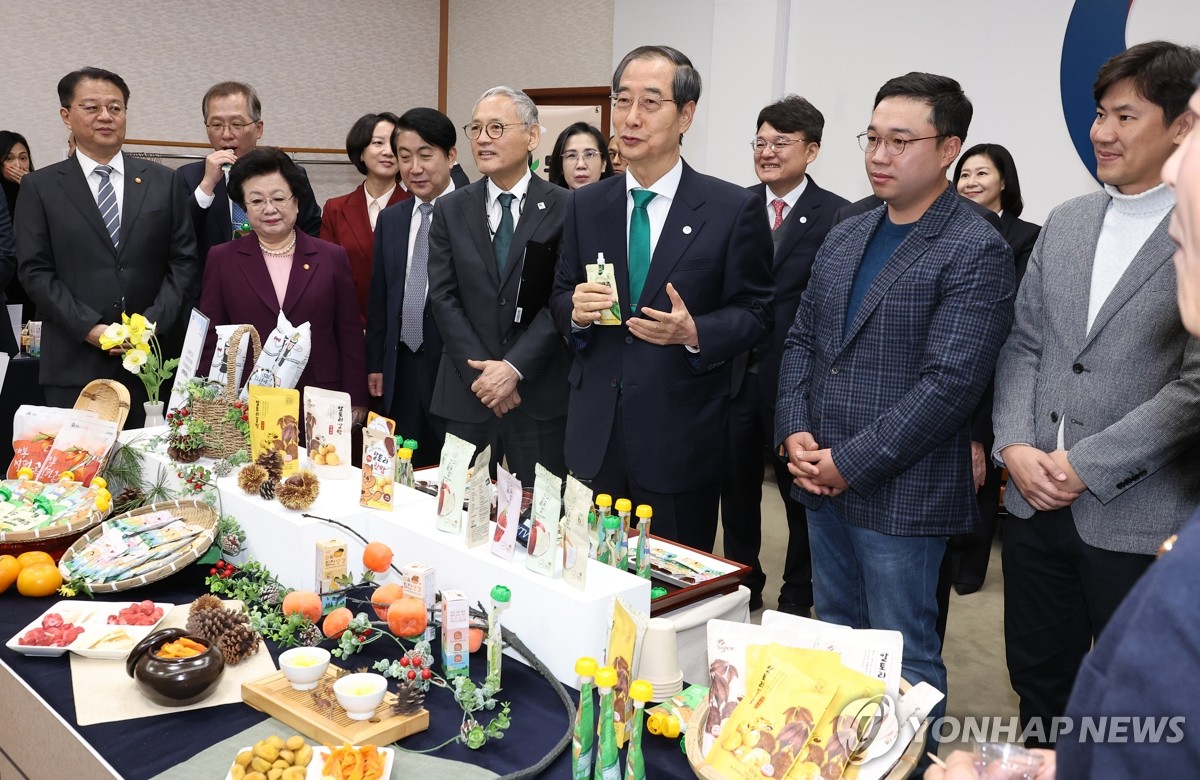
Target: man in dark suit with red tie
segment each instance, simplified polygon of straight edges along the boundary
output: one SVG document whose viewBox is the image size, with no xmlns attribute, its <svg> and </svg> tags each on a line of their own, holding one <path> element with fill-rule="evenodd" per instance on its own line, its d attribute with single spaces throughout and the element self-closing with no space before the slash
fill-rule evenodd
<svg viewBox="0 0 1200 780">
<path fill-rule="evenodd" d="M 444 345 L 429 303 L 428 286 L 429 232 L 435 203 L 443 196 L 455 190 L 452 172 L 457 160 L 457 132 L 448 117 L 432 108 L 413 108 L 398 118 L 392 141 L 403 183 L 413 197 L 381 211 L 376 226 L 366 334 L 368 385 L 372 396 L 382 397 L 385 413 L 396 421 L 398 433 L 419 443 L 412 462 L 417 466 L 437 465 L 445 433 L 445 421 L 431 412 L 432 396 Z"/>
<path fill-rule="evenodd" d="M 708 551 L 714 545 L 732 377 L 730 361 L 762 341 L 771 329 L 771 239 L 762 199 L 744 188 L 695 172 L 681 158 L 682 136 L 691 127 L 702 80 L 686 56 L 669 46 L 644 46 L 627 54 L 613 77 L 614 122 L 627 172 L 578 190 L 568 208 L 552 306 L 557 326 L 575 349 L 567 427 L 567 465 L 595 489 L 653 507 L 653 533 Z M 620 325 L 599 325 L 600 313 L 614 306 L 613 288 L 589 280 L 587 268 L 602 255 L 613 268 Z"/>
<path fill-rule="evenodd" d="M 756 174 L 762 183 L 749 188 L 766 202 L 765 214 L 772 231 L 775 250 L 772 270 L 774 278 L 773 329 L 756 347 L 734 360 L 726 475 L 722 482 L 721 497 L 724 555 L 753 568 L 745 583 L 751 591 L 750 609 L 760 609 L 766 577 L 759 560 L 762 515 L 761 510 L 764 456 L 770 457 L 788 521 L 788 544 L 779 603 L 779 611 L 807 615 L 812 606 L 811 564 L 804 506 L 791 497 L 792 480 L 785 465 L 770 449 L 782 345 L 810 275 L 815 254 L 834 222 L 834 214 L 848 201 L 820 187 L 806 172 L 819 153 L 824 123 L 824 115 L 803 97 L 791 95 L 762 109 L 756 123 L 757 132 L 751 143 Z"/>
<path fill-rule="evenodd" d="M 85 68 L 66 75 L 58 84 L 62 120 L 71 130 L 78 146 L 74 157 L 27 174 L 22 183 L 22 193 L 15 219 L 18 273 L 43 320 L 40 378 L 49 406 L 71 407 L 84 385 L 96 378 L 118 379 L 130 389 L 132 401 L 127 427 L 141 427 L 146 392 L 140 380 L 123 368 L 121 357 L 100 348 L 99 335 L 123 313 L 140 313 L 155 324 L 164 343 L 181 332 L 183 304 L 197 277 L 196 247 L 183 192 L 173 184 L 170 168 L 122 154 L 130 89 L 118 74 L 96 68 Z"/>
</svg>

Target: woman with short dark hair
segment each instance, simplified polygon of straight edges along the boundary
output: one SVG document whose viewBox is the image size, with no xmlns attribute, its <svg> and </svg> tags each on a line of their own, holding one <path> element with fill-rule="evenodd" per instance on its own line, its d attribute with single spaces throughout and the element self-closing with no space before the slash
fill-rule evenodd
<svg viewBox="0 0 1200 780">
<path fill-rule="evenodd" d="M 378 214 L 385 208 L 410 197 L 400 183 L 399 168 L 391 140 L 399 119 L 394 113 L 386 112 L 364 114 L 354 123 L 346 138 L 347 155 L 358 171 L 367 178 L 351 193 L 329 199 L 323 210 L 320 238 L 346 248 L 354 281 L 361 322 L 365 328 L 374 250 L 374 230 Z"/>
<path fill-rule="evenodd" d="M 577 122 L 567 127 L 557 138 L 548 166 L 548 178 L 551 183 L 573 190 L 613 175 L 612 163 L 609 157 L 606 139 L 596 127 L 584 122 Z"/>
<path fill-rule="evenodd" d="M 1019 283 L 1041 228 L 1035 224 L 1018 219 L 1023 210 L 1023 202 L 1017 170 L 1011 154 L 1002 145 L 985 143 L 973 146 L 961 155 L 955 168 L 954 181 L 959 194 L 999 214 L 1002 227 L 1002 234 L 1013 249 Z"/>
<path fill-rule="evenodd" d="M 21 181 L 25 175 L 34 170 L 28 142 L 22 134 L 13 131 L 3 130 L 0 134 L 0 181 L 9 213 L 10 220 L 14 219 Z M 3 291 L 9 305 L 22 305 L 22 323 L 35 318 L 35 307 L 15 273 Z"/>
</svg>

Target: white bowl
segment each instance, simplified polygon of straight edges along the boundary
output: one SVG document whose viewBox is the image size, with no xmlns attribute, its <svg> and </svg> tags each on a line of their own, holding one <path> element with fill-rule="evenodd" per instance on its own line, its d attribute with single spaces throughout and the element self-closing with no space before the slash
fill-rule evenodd
<svg viewBox="0 0 1200 780">
<path fill-rule="evenodd" d="M 368 720 L 374 716 L 387 691 L 387 680 L 383 676 L 372 673 L 356 673 L 343 676 L 334 682 L 334 691 L 337 699 L 351 720 Z"/>
<path fill-rule="evenodd" d="M 298 647 L 286 651 L 279 656 L 279 667 L 296 691 L 313 690 L 324 675 L 329 665 L 331 656 L 328 650 L 317 647 Z"/>
</svg>

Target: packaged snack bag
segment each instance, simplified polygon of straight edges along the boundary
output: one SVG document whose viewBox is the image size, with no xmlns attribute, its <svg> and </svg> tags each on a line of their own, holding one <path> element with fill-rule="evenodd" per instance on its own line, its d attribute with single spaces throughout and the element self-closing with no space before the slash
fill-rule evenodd
<svg viewBox="0 0 1200 780">
<path fill-rule="evenodd" d="M 249 417 L 252 461 L 269 451 L 280 451 L 283 456 L 283 478 L 295 474 L 298 470 L 299 446 L 299 391 L 294 389 L 263 387 L 251 385 Z"/>
<path fill-rule="evenodd" d="M 230 357 L 228 343 L 234 331 L 241 326 L 236 325 L 220 325 L 215 328 L 216 338 L 214 354 L 208 377 L 209 380 L 224 385 L 227 377 L 227 361 Z M 241 386 L 245 361 L 249 346 L 250 335 L 248 331 L 241 336 L 236 348 L 236 358 L 235 387 Z"/>
<path fill-rule="evenodd" d="M 467 478 L 467 473 L 471 458 L 475 452 L 475 445 L 448 433 L 440 457 L 440 475 L 441 479 L 438 496 L 436 529 L 456 534 L 462 532 L 462 514 Z"/>
<path fill-rule="evenodd" d="M 85 417 L 77 417 L 66 422 L 60 430 L 48 455 L 34 478 L 45 483 L 57 481 L 63 472 L 70 471 L 74 476 L 74 480 L 88 486 L 101 466 L 106 455 L 117 439 L 117 422 Z"/>
<path fill-rule="evenodd" d="M 491 448 L 489 444 L 480 451 L 475 460 L 466 487 L 468 515 L 466 539 L 468 549 L 487 544 L 491 524 L 490 519 L 492 505 L 490 491 L 490 479 L 488 467 L 491 459 Z"/>
<path fill-rule="evenodd" d="M 21 405 L 14 415 L 12 440 L 14 455 L 6 474 L 7 479 L 16 479 L 21 468 L 30 468 L 34 476 L 38 473 L 48 456 L 63 425 L 70 419 L 95 419 L 97 415 L 88 411 L 26 405 Z"/>
<path fill-rule="evenodd" d="M 308 463 L 320 478 L 346 479 L 352 477 L 353 469 L 350 458 L 352 413 L 350 394 L 313 387 L 305 387 L 304 392 L 304 414 Z"/>
<path fill-rule="evenodd" d="M 363 453 L 361 477 L 360 505 L 370 508 L 392 510 L 393 500 L 395 465 L 397 450 L 394 435 L 394 420 L 371 413 L 368 417 L 368 422 L 363 431 Z"/>
<path fill-rule="evenodd" d="M 526 568 L 547 576 L 553 576 L 555 560 L 559 552 L 559 527 L 562 514 L 561 510 L 562 480 L 538 463 L 535 467 L 535 484 L 530 526 L 531 530 L 526 561 Z"/>
<path fill-rule="evenodd" d="M 296 388 L 300 377 L 309 359 L 311 351 L 311 327 L 308 322 L 293 327 L 281 311 L 278 317 L 276 327 L 267 338 L 263 340 L 262 351 L 239 396 L 244 402 L 248 397 L 248 387 L 254 385 L 281 388 Z"/>
<path fill-rule="evenodd" d="M 520 523 L 520 515 L 522 499 L 522 487 L 520 481 L 501 466 L 497 466 L 497 520 L 491 546 L 491 553 L 511 562 L 515 552 L 517 528 Z"/>
</svg>

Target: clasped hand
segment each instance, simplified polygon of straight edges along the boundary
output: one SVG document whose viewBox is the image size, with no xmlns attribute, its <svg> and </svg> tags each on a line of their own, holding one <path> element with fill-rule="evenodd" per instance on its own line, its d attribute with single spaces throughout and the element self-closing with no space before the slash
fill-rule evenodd
<svg viewBox="0 0 1200 780">
<path fill-rule="evenodd" d="M 1035 510 L 1046 512 L 1068 507 L 1087 487 L 1070 464 L 1065 449 L 1047 453 L 1028 445 L 1019 444 L 1006 447 L 1000 452 L 1011 479 L 1021 494 Z"/>
<path fill-rule="evenodd" d="M 811 494 L 833 497 L 838 495 L 849 487 L 831 457 L 831 449 L 820 449 L 811 433 L 806 432 L 797 432 L 786 438 L 782 446 L 783 454 L 787 456 L 789 473 L 794 477 L 794 483 Z"/>
<path fill-rule="evenodd" d="M 488 360 L 478 361 L 469 359 L 467 362 L 470 367 L 481 372 L 472 384 L 471 389 L 483 404 L 493 411 L 496 416 L 500 417 L 519 406 L 521 401 L 517 388 L 519 377 L 516 371 L 507 362 L 500 360 Z"/>
</svg>

